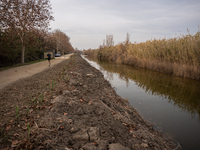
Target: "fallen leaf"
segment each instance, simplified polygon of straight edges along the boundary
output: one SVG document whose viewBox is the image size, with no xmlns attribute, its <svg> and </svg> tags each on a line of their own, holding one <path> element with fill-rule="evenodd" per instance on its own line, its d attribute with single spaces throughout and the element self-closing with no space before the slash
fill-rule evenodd
<svg viewBox="0 0 200 150">
<path fill-rule="evenodd" d="M 60 122 L 63 122 L 63 120 L 60 120 Z"/>
<path fill-rule="evenodd" d="M 133 137 L 136 138 L 136 137 L 133 133 Z"/>
<path fill-rule="evenodd" d="M 19 141 L 12 141 L 12 143 L 11 147 L 13 148 L 18 146 L 17 143 L 18 145 Z"/>
<path fill-rule="evenodd" d="M 96 146 L 98 144 L 95 142 L 92 143 Z"/>
<path fill-rule="evenodd" d="M 14 122 L 12 121 L 14 120 L 10 120 L 10 123 Z"/>
<path fill-rule="evenodd" d="M 27 126 L 22 126 L 22 129 L 27 130 Z"/>
<path fill-rule="evenodd" d="M 46 107 L 47 106 L 42 106 L 42 109 L 45 109 Z"/>
<path fill-rule="evenodd" d="M 92 103 L 92 101 L 88 101 L 90 102 L 87 104 L 91 105 Z"/>
<path fill-rule="evenodd" d="M 128 125 L 125 123 L 121 123 L 126 126 Z"/>
<path fill-rule="evenodd" d="M 16 136 L 20 136 L 19 135 L 18 133 L 14 133 L 15 138 Z"/>
<path fill-rule="evenodd" d="M 65 117 L 68 113 L 64 113 Z"/>
<path fill-rule="evenodd" d="M 112 111 L 110 112 L 114 115 L 117 113 Z"/>
<path fill-rule="evenodd" d="M 53 104 L 49 106 L 49 108 L 53 107 Z"/>
<path fill-rule="evenodd" d="M 64 129 L 64 126 L 60 126 L 60 129 Z"/>
<path fill-rule="evenodd" d="M 13 113 L 13 111 L 6 114 L 8 114 L 8 115 Z"/>
<path fill-rule="evenodd" d="M 19 141 L 15 140 L 17 141 L 12 141 L 12 144 L 15 145 L 19 143 Z"/>
<path fill-rule="evenodd" d="M 129 132 L 132 133 L 133 131 L 133 129 L 129 129 Z"/>
<path fill-rule="evenodd" d="M 33 109 L 30 109 L 29 112 L 29 114 L 33 112 Z"/>
<path fill-rule="evenodd" d="M 16 125 L 19 127 L 20 127 L 20 125 Z"/>
<path fill-rule="evenodd" d="M 141 146 L 145 148 L 148 147 L 148 144 L 144 143 L 142 143 Z"/>
<path fill-rule="evenodd" d="M 11 125 L 8 125 L 6 128 L 6 130 L 9 130 L 11 127 Z"/>
<path fill-rule="evenodd" d="M 45 141 L 44 144 L 49 143 L 53 142 L 51 141 L 53 140 L 49 140 L 49 139 Z"/>
<path fill-rule="evenodd" d="M 80 99 L 80 102 L 83 103 L 83 101 L 84 100 Z"/>
</svg>

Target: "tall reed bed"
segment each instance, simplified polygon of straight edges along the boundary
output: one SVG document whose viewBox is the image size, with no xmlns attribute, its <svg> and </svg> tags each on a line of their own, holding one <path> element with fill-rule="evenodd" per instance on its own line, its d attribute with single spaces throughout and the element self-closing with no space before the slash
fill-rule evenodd
<svg viewBox="0 0 200 150">
<path fill-rule="evenodd" d="M 129 43 L 125 42 L 114 46 L 100 46 L 99 49 L 85 51 L 85 55 L 91 55 L 99 58 L 100 60 L 113 61 L 136 66 L 169 74 L 193 79 L 200 80 L 200 32 L 198 32 L 194 35 L 184 35 L 177 37 L 169 39 L 149 40 L 145 42 L 139 43 Z"/>
</svg>

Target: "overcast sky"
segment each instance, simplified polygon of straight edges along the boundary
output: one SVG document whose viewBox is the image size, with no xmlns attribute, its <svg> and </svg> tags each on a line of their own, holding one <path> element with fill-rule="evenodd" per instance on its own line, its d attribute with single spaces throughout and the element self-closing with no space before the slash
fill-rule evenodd
<svg viewBox="0 0 200 150">
<path fill-rule="evenodd" d="M 76 48 L 76 47 L 80 50 L 92 48 L 97 48 L 103 44 L 103 40 L 108 34 L 112 34 L 114 38 L 114 45 L 119 43 L 125 41 L 127 32 L 130 34 L 130 41 L 139 43 L 156 38 L 156 39 L 163 38 L 168 38 L 178 36 L 180 33 L 186 35 L 189 28 L 190 34 L 194 34 L 199 31 L 198 26 L 200 23 L 200 0 L 130 0 L 50 0 L 52 5 L 54 19 L 56 20 L 51 22 L 51 26 L 52 30 L 59 29 L 69 36 L 73 47 Z"/>
</svg>

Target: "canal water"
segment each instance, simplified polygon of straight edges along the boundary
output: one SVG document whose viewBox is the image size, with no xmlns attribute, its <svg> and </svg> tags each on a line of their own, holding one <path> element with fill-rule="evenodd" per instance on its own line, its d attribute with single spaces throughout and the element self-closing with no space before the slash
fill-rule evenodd
<svg viewBox="0 0 200 150">
<path fill-rule="evenodd" d="M 132 66 L 107 62 L 98 61 L 84 56 L 85 59 L 94 67 L 102 72 L 104 76 L 111 84 L 119 95 L 123 98 L 127 98 L 129 102 L 139 113 L 144 119 L 154 124 L 156 129 L 178 141 L 181 146 L 183 150 L 200 150 L 200 82 L 194 80 L 171 76 L 161 73 L 144 69 L 138 68 Z"/>
</svg>

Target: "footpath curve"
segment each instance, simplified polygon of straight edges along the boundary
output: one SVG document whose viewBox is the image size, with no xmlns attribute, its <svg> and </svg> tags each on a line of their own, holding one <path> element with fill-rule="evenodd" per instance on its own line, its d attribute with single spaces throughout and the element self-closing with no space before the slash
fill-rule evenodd
<svg viewBox="0 0 200 150">
<path fill-rule="evenodd" d="M 48 61 L 43 61 L 38 63 L 22 66 L 18 67 L 2 71 L 0 71 L 0 90 L 1 90 L 8 85 L 22 78 L 30 77 L 31 76 L 45 70 L 49 68 L 48 63 Z M 68 54 L 60 57 L 56 57 L 56 58 L 51 60 L 51 67 L 63 61 L 64 60 L 69 59 L 72 54 Z"/>
</svg>

